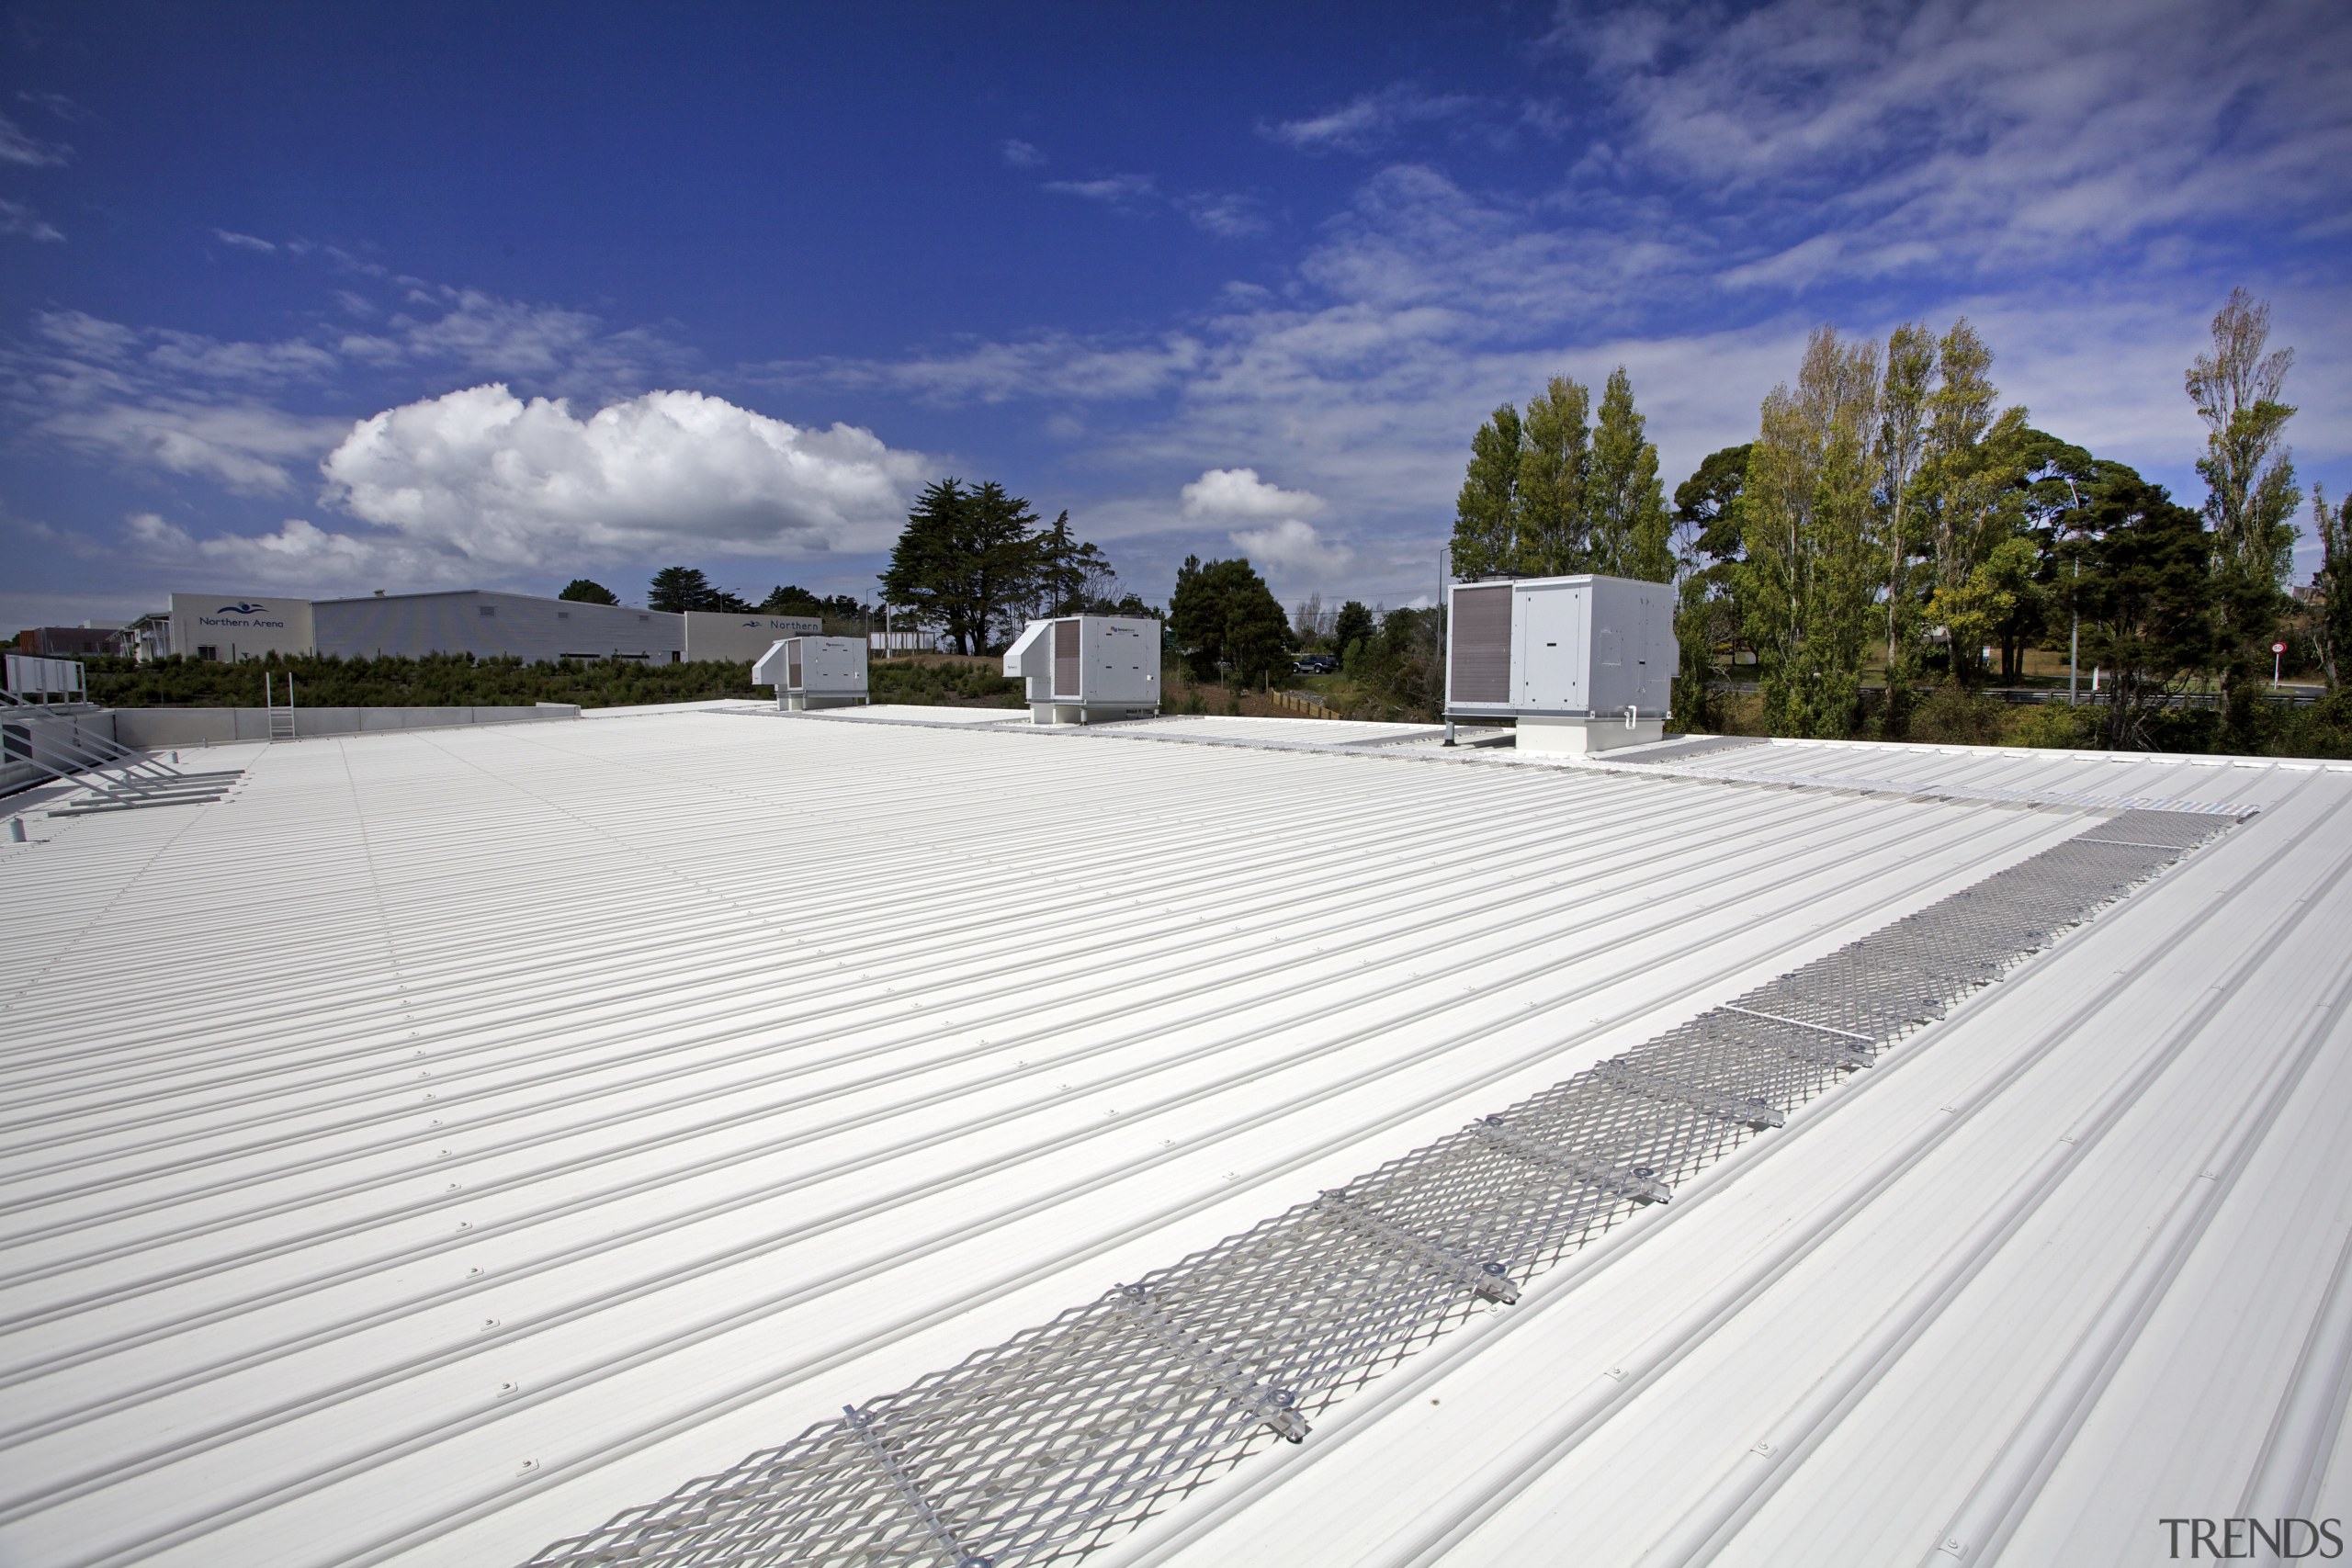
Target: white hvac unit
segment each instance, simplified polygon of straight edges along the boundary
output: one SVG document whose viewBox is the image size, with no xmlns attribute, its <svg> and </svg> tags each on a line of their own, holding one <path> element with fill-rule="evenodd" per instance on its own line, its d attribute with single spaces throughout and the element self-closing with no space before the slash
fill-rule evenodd
<svg viewBox="0 0 2352 1568">
<path fill-rule="evenodd" d="M 1564 577 L 1456 584 L 1450 586 L 1446 714 L 1451 717 L 1510 716 L 1516 720 L 1519 749 L 1587 753 L 1661 739 L 1679 653 L 1674 632 L 1675 592 L 1670 585 L 1588 573 Z"/>
<path fill-rule="evenodd" d="M 1082 615 L 1031 621 L 1004 656 L 1003 673 L 1023 681 L 1034 723 L 1083 723 L 1156 715 L 1159 703 L 1160 624 L 1154 619 Z"/>
<path fill-rule="evenodd" d="M 867 650 L 862 638 L 802 636 L 777 640 L 752 667 L 752 683 L 775 686 L 778 708 L 796 711 L 854 705 L 869 702 Z"/>
</svg>

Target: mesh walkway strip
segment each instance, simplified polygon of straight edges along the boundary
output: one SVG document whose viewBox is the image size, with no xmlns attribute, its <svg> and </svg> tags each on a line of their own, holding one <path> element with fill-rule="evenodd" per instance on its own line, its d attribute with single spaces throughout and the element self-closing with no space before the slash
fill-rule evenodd
<svg viewBox="0 0 2352 1568">
<path fill-rule="evenodd" d="M 1305 1438 L 1312 1416 L 1457 1325 L 1483 1303 L 1515 1302 L 1522 1283 L 1815 1097 L 2233 823 L 2216 815 L 2138 811 L 2124 813 L 1594 1067 L 1259 1225 L 916 1382 L 537 1555 L 535 1568 L 594 1564 L 821 1564 L 828 1568 L 1012 1568 L 1075 1558 L 1122 1535 L 1271 1440 Z"/>
</svg>

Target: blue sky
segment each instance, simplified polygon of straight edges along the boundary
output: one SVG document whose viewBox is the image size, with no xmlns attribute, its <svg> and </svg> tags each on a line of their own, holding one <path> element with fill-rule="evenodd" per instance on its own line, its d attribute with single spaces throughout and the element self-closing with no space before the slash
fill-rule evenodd
<svg viewBox="0 0 2352 1568">
<path fill-rule="evenodd" d="M 1182 556 L 1250 553 L 1282 593 L 1403 603 L 1431 591 L 1471 430 L 1497 402 L 1626 364 L 1672 487 L 1708 450 L 1743 439 L 1816 323 L 1863 334 L 1966 314 L 1996 351 L 1996 381 L 2042 426 L 2199 496 L 2191 465 L 2201 439 L 2180 375 L 2233 285 L 2268 298 L 2295 363 L 2291 439 L 2305 479 L 2352 490 L 2352 11 L 2337 4 L 1838 3 L 1250 6 L 190 6 L 32 0 L 0 14 L 0 626 L 129 617 L 187 590 L 327 593 L 474 584 L 547 592 L 588 574 L 635 599 L 655 566 L 682 561 L 753 596 L 782 581 L 865 596 L 913 490 L 940 474 L 1000 480 L 1103 545 L 1129 587 L 1162 602 Z"/>
</svg>

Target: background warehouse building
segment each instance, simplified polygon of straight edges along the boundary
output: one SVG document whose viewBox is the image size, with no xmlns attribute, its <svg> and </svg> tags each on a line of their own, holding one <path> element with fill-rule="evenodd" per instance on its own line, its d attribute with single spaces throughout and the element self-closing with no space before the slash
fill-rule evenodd
<svg viewBox="0 0 2352 1568">
<path fill-rule="evenodd" d="M 0 858 L 0 1561 L 21 1565 L 670 1563 L 1145 1564 L 2159 1562 L 2169 1518 L 2340 1517 L 2352 1492 L 2352 1165 L 2340 1153 L 2352 1111 L 2352 772 L 2338 764 L 1701 739 L 1582 758 L 1439 748 L 1427 728 L 1182 716 L 1078 729 L 978 709 L 791 715 L 744 705 L 211 751 L 243 774 L 214 804 L 46 818 Z M 883 906 L 806 897 L 824 885 L 890 890 Z"/>
<path fill-rule="evenodd" d="M 411 657 L 460 653 L 481 658 L 516 658 L 527 662 L 616 659 L 657 663 L 754 660 L 778 638 L 820 631 L 815 617 L 701 612 L 681 614 L 475 589 L 323 600 L 173 593 L 170 651 L 206 660 L 314 653 L 345 657 Z"/>
</svg>

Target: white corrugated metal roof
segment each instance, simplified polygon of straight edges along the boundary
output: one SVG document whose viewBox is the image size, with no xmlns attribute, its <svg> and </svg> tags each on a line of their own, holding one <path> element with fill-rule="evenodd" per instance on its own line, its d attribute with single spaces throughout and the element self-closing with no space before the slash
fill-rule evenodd
<svg viewBox="0 0 2352 1568">
<path fill-rule="evenodd" d="M 2343 990 L 2352 773 L 2299 765 L 1787 745 L 1591 767 L 1326 742 L 1332 721 L 1175 721 L 1057 735 L 743 710 L 251 748 L 249 779 L 228 804 L 36 821 L 34 844 L 0 847 L 10 972 L 0 1043 L 0 1561 L 37 1564 L 513 1562 L 1262 1219 L 2083 830 L 2097 802 L 2235 803 L 2260 815 L 1554 1272 L 1113 1549 L 1133 1562 L 1533 1560 L 1916 1562 L 1994 1517 L 2013 1562 L 2154 1560 L 2159 1515 L 2241 1513 L 2318 1464 L 2321 1499 L 2344 1496 L 2343 1399 L 2295 1415 L 2352 1365 L 2341 1262 L 2352 1222 Z"/>
</svg>

